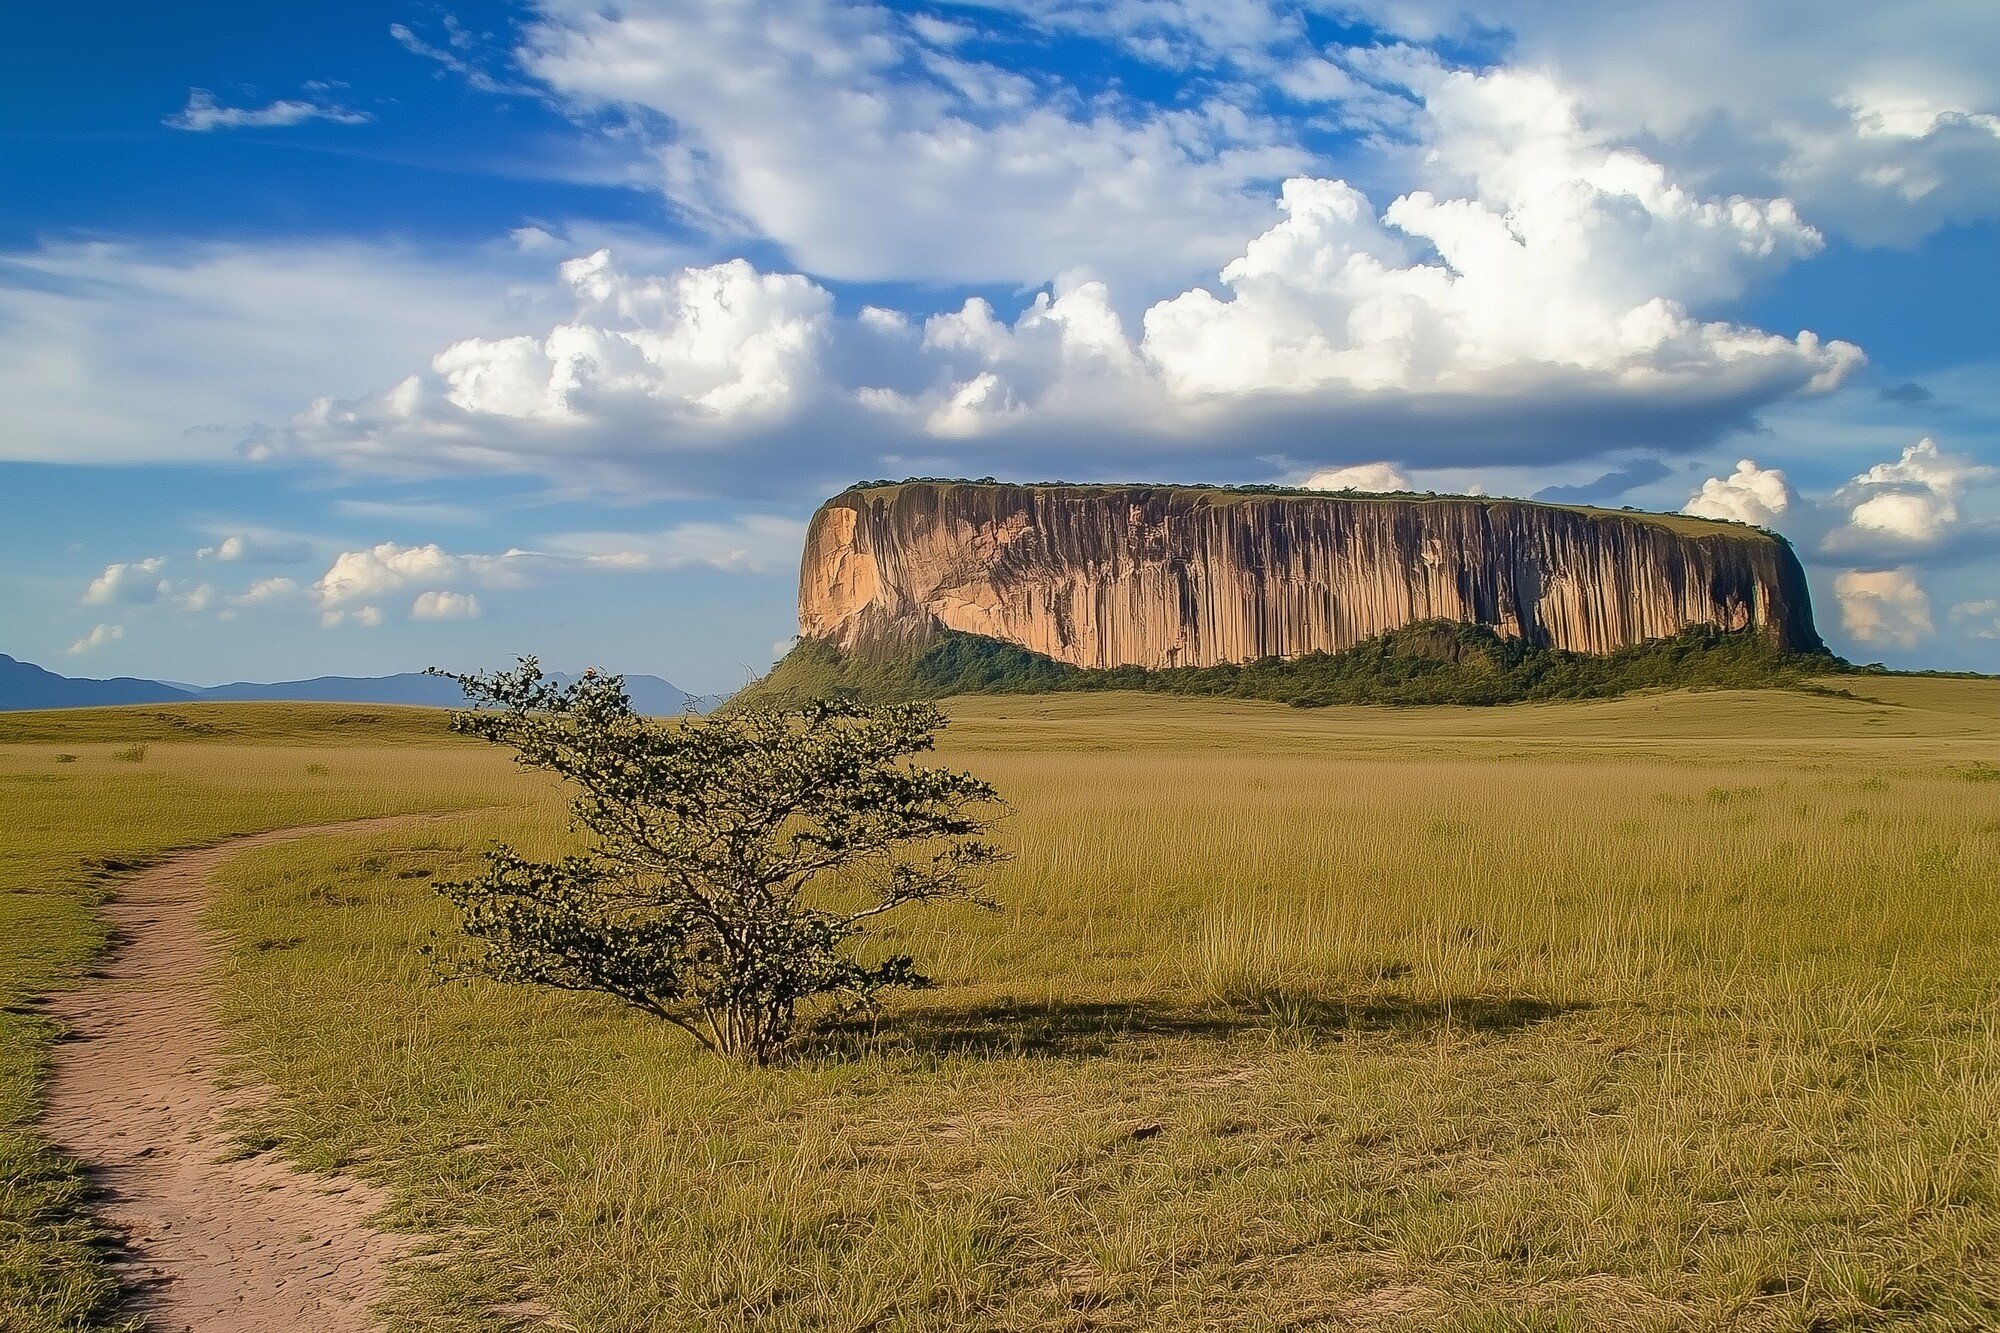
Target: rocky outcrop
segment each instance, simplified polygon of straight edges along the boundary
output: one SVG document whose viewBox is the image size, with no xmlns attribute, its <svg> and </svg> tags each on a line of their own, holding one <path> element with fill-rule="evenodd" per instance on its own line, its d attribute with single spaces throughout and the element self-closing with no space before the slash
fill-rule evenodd
<svg viewBox="0 0 2000 1333">
<path fill-rule="evenodd" d="M 1711 520 L 1472 497 L 1366 497 L 1171 487 L 916 482 L 849 490 L 824 504 L 811 523 L 800 576 L 800 630 L 845 650 L 946 628 L 1008 641 L 1078 666 L 1197 666 L 1342 649 L 1405 624 L 1434 619 L 1478 623 L 1546 647 L 1600 654 L 1697 625 L 1756 630 L 1787 651 L 1818 650 L 1803 572 L 1787 542 L 1761 530 Z"/>
</svg>

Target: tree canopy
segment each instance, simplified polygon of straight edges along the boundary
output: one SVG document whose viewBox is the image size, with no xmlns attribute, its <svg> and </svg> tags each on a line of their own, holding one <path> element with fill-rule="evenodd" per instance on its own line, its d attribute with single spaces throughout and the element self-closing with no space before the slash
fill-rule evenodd
<svg viewBox="0 0 2000 1333">
<path fill-rule="evenodd" d="M 681 1027 L 712 1052 L 762 1064 L 792 1040 L 805 1004 L 838 1009 L 872 1005 L 885 989 L 929 984 L 908 955 L 891 953 L 864 962 L 855 945 L 876 919 L 919 903 L 955 900 L 991 905 L 980 890 L 981 873 L 1005 855 L 984 837 L 1000 809 L 994 788 L 970 774 L 908 762 L 933 748 L 946 716 L 928 702 L 871 706 L 841 699 L 664 721 L 635 715 L 619 677 L 590 673 L 569 685 L 551 682 L 530 657 L 511 672 L 454 676 L 475 706 L 453 715 L 452 729 L 513 748 L 522 764 L 552 773 L 570 785 L 573 821 L 585 849 L 554 861 L 532 860 L 505 846 L 491 852 L 483 875 L 439 886 L 457 906 L 472 948 L 458 960 L 466 970 L 501 980 L 610 994 Z"/>
</svg>

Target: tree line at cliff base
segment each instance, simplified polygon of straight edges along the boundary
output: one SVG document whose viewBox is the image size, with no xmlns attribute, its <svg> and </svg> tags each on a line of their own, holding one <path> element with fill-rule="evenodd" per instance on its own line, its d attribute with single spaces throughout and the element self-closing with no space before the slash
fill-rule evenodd
<svg viewBox="0 0 2000 1333">
<path fill-rule="evenodd" d="M 769 673 L 733 698 L 732 707 L 794 703 L 814 697 L 846 697 L 868 702 L 932 699 L 959 694 L 1121 690 L 1270 701 L 1308 708 L 1344 704 L 1477 705 L 1607 698 L 1652 688 L 1818 688 L 1815 678 L 1858 669 L 1828 652 L 1786 652 L 1755 631 L 1730 632 L 1702 625 L 1602 655 L 1577 653 L 1502 637 L 1486 625 L 1430 620 L 1395 629 L 1337 653 L 1322 652 L 1205 667 L 1093 669 L 1078 667 L 1001 640 L 939 628 L 915 639 L 862 645 L 849 652 L 823 640 L 803 638 Z"/>
</svg>

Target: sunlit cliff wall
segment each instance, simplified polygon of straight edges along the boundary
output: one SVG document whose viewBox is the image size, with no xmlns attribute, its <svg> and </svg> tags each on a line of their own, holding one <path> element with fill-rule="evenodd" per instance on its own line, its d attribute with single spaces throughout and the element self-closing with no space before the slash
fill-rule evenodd
<svg viewBox="0 0 2000 1333">
<path fill-rule="evenodd" d="M 1367 498 L 1138 486 L 1034 486 L 924 482 L 851 490 L 822 505 L 810 526 L 800 576 L 800 630 L 845 648 L 942 627 L 1003 639 L 1079 666 L 1194 666 L 1341 649 L 1401 625 L 1431 619 L 1473 622 L 1546 646 L 1597 654 L 1700 624 L 1736 631 L 1753 627 L 1787 650 L 1819 648 L 1802 570 L 1785 541 L 1755 529 L 1707 520 L 1476 498 Z"/>
</svg>

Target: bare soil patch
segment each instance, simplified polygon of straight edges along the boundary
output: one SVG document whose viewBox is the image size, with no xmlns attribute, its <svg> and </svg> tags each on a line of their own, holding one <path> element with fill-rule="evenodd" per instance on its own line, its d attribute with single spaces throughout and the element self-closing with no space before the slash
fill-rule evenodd
<svg viewBox="0 0 2000 1333">
<path fill-rule="evenodd" d="M 367 1329 L 389 1265 L 419 1239 L 375 1230 L 367 1222 L 386 1200 L 376 1189 L 358 1180 L 306 1174 L 271 1152 L 245 1155 L 226 1122 L 261 1096 L 261 1089 L 222 1087 L 225 1041 L 208 993 L 208 973 L 220 945 L 199 923 L 217 866 L 249 849 L 318 834 L 368 832 L 411 822 L 399 817 L 297 827 L 245 836 L 164 859 L 124 882 L 104 910 L 116 931 L 110 956 L 91 982 L 56 997 L 50 1007 L 72 1030 L 57 1048 L 45 1098 L 44 1129 L 59 1148 L 85 1162 L 100 1193 L 99 1212 L 124 1241 L 116 1266 L 148 1328 L 172 1332 L 256 1333 L 289 1327 L 332 1333 Z"/>
</svg>

